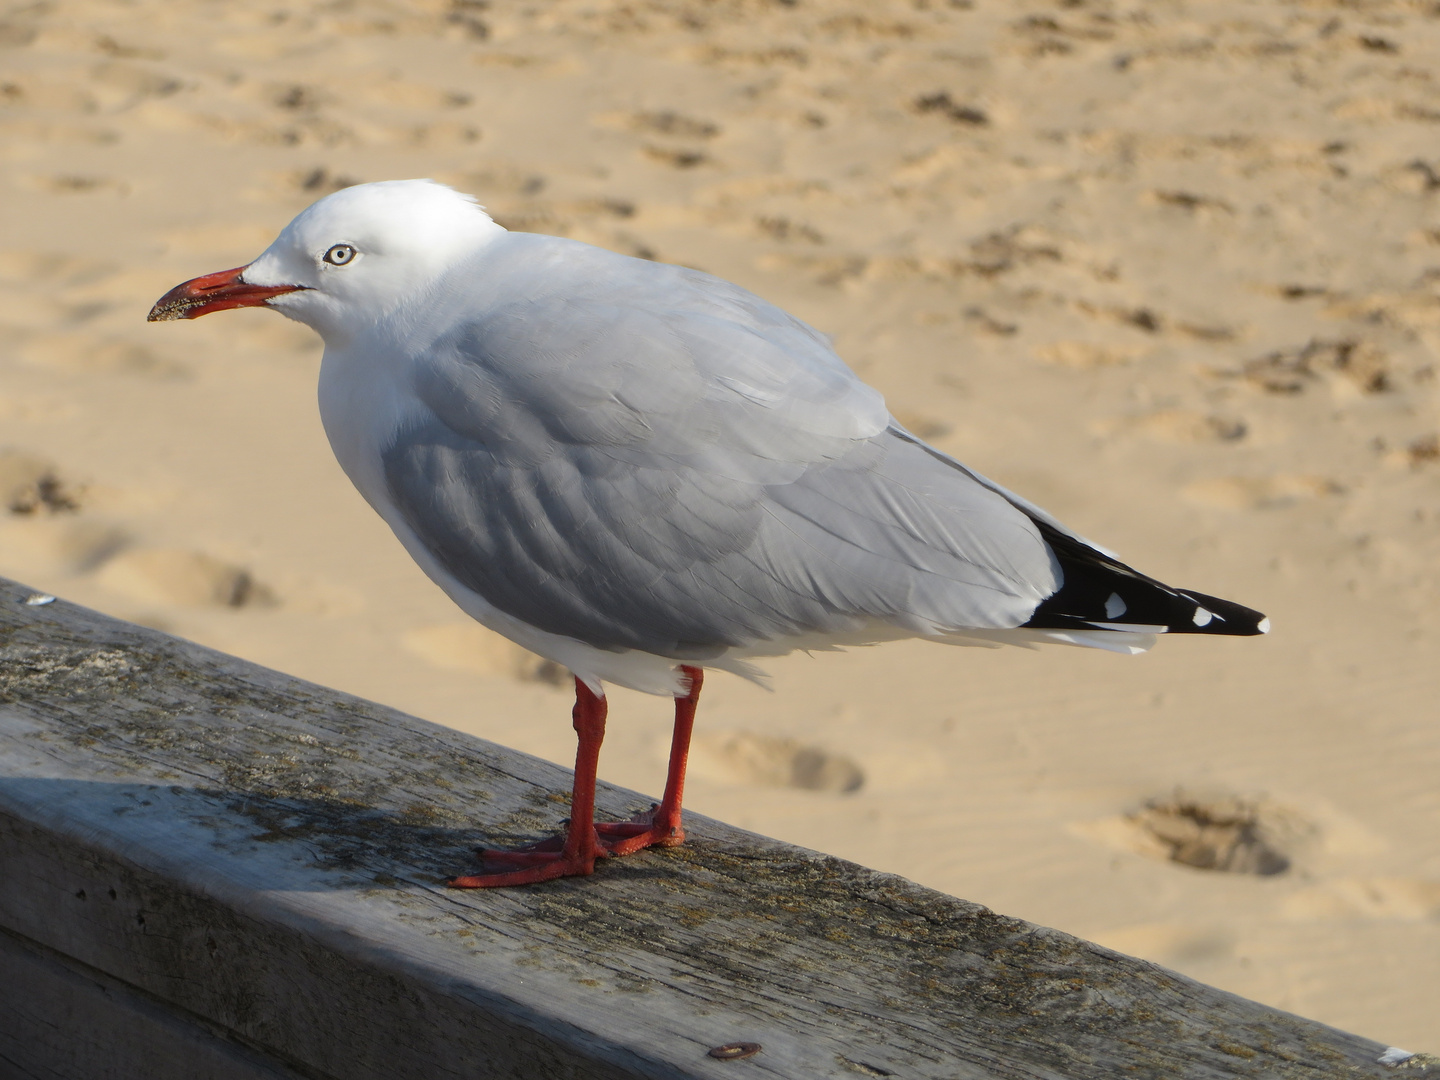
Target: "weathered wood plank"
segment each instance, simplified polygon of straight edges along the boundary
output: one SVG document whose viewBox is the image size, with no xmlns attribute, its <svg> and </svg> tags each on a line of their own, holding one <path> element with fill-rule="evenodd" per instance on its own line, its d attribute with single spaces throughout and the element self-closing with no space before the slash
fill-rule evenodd
<svg viewBox="0 0 1440 1080">
<path fill-rule="evenodd" d="M 119 981 L 5 933 L 0 933 L 0 1056 L 0 1077 L 60 1080 L 82 1076 L 95 1080 L 281 1080 L 297 1075 L 287 1067 L 238 1043 L 233 1036 L 206 1023 L 203 1018 L 179 1010 L 169 1003 L 151 1001 Z"/>
<path fill-rule="evenodd" d="M 86 978 L 155 1031 L 192 1024 L 192 1038 L 235 1059 L 215 1076 L 377 1077 L 904 1077 L 909 1078 L 1384 1077 L 1383 1045 L 1258 1005 L 1076 939 L 841 861 L 695 817 L 689 845 L 602 864 L 595 876 L 506 891 L 456 892 L 441 885 L 479 843 L 510 843 L 550 832 L 564 815 L 569 773 L 536 759 L 69 604 L 25 605 L 26 588 L 0 580 L 0 925 L 9 936 L 6 968 L 72 1010 Z M 627 815 L 650 801 L 608 786 L 598 796 L 600 813 Z M 739 1040 L 761 1043 L 764 1052 L 740 1062 L 715 1061 L 705 1050 Z M 49 1023 L 30 1007 L 17 1023 Z"/>
</svg>

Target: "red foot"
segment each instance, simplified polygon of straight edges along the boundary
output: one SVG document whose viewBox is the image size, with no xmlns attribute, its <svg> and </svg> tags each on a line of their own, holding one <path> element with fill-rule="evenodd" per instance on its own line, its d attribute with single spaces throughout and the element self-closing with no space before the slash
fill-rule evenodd
<svg viewBox="0 0 1440 1080">
<path fill-rule="evenodd" d="M 479 849 L 484 864 L 514 867 L 510 870 L 448 879 L 447 886 L 459 888 L 499 887 L 537 882 L 564 876 L 587 876 L 593 872 L 595 859 L 609 855 L 597 838 L 588 846 L 570 829 L 565 836 L 555 836 L 511 850 L 497 849 Z"/>
<path fill-rule="evenodd" d="M 491 857 L 497 855 L 506 857 L 503 861 L 523 862 L 521 869 L 452 878 L 445 883 L 450 887 L 467 889 L 501 887 L 534 883 L 567 876 L 587 876 L 593 873 L 595 856 L 570 856 L 562 852 L 487 852 L 487 861 L 502 861 Z"/>
<path fill-rule="evenodd" d="M 669 814 L 663 813 L 661 805 L 657 804 L 648 811 L 637 815 L 629 821 L 609 823 L 596 823 L 595 828 L 606 854 L 612 856 L 628 855 L 652 846 L 670 847 L 684 843 L 685 833 L 679 822 L 679 813 Z M 657 822 L 657 816 L 663 819 Z"/>
<path fill-rule="evenodd" d="M 570 836 L 554 836 L 513 850 L 481 849 L 479 853 L 487 866 L 508 866 L 514 869 L 453 878 L 447 881 L 448 886 L 459 888 L 499 887 L 537 882 L 563 876 L 584 876 L 593 873 L 595 859 L 631 854 L 652 846 L 676 846 L 684 841 L 684 832 L 679 826 L 663 827 L 655 823 L 654 819 L 659 809 L 657 805 L 629 821 L 594 824 L 595 850 L 587 859 L 584 855 L 566 856 L 565 849 Z"/>
<path fill-rule="evenodd" d="M 688 666 L 682 668 L 689 681 L 689 693 L 676 701 L 676 719 L 665 793 L 661 803 L 625 822 L 593 823 L 595 777 L 607 710 L 605 699 L 592 693 L 584 683 L 576 679 L 577 698 L 573 716 L 579 742 L 572 799 L 572 817 L 564 837 L 549 838 L 511 851 L 484 848 L 480 853 L 486 863 L 505 865 L 514 869 L 448 879 L 447 886 L 458 888 L 486 888 L 528 884 L 568 876 L 592 875 L 596 858 L 627 855 L 652 846 L 676 846 L 686 838 L 681 823 L 681 804 L 690 737 L 702 679 L 701 669 Z"/>
</svg>

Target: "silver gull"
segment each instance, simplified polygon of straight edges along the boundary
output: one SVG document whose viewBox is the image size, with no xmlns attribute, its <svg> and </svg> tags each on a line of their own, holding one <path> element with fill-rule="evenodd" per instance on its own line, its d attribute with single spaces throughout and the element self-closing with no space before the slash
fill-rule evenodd
<svg viewBox="0 0 1440 1080">
<path fill-rule="evenodd" d="M 1062 643 L 1136 654 L 1167 633 L 1264 634 L 1269 622 L 1248 607 L 1154 581 L 905 429 L 815 329 L 740 287 L 692 269 L 632 258 L 568 239 L 506 231 L 471 198 L 426 179 L 357 185 L 306 208 L 253 263 L 184 282 L 155 304 L 150 321 L 190 318 L 230 308 L 265 305 L 315 329 L 325 342 L 318 397 L 325 431 L 342 468 L 428 576 L 474 619 L 574 673 L 578 746 L 571 816 L 565 835 L 515 851 L 484 851 L 489 871 L 451 879 L 455 887 L 506 886 L 592 872 L 597 859 L 682 842 L 681 805 L 690 734 L 705 667 L 757 677 L 756 659 L 800 649 L 837 648 L 916 636 L 953 644 Z M 608 682 L 677 699 L 666 791 L 655 808 L 628 822 L 593 823 L 593 801 Z"/>
</svg>

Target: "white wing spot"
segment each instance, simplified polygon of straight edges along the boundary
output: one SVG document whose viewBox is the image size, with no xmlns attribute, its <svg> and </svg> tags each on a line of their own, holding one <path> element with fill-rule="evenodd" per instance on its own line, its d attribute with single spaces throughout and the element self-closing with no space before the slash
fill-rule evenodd
<svg viewBox="0 0 1440 1080">
<path fill-rule="evenodd" d="M 1198 627 L 1203 627 L 1209 624 L 1215 617 L 1213 613 L 1202 607 L 1197 606 L 1196 610 L 1193 616 L 1193 622 Z"/>
<path fill-rule="evenodd" d="M 1123 615 L 1127 610 L 1127 605 L 1123 599 L 1116 593 L 1112 592 L 1105 602 L 1105 614 L 1108 619 L 1113 620 Z"/>
<path fill-rule="evenodd" d="M 1261 620 L 1257 625 L 1258 632 L 1262 634 L 1268 634 L 1271 628 L 1270 619 L 1267 617 Z"/>
<path fill-rule="evenodd" d="M 1394 1066 L 1401 1064 L 1418 1055 L 1412 1052 L 1393 1046 L 1386 1049 L 1384 1053 L 1378 1058 L 1378 1062 L 1385 1065 Z"/>
</svg>

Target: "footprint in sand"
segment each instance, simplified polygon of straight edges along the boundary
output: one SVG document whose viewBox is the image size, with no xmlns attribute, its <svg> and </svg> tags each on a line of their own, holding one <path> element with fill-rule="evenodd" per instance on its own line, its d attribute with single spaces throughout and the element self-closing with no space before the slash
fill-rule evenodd
<svg viewBox="0 0 1440 1080">
<path fill-rule="evenodd" d="M 1157 189 L 1151 191 L 1144 197 L 1144 201 L 1184 212 L 1187 216 L 1202 217 L 1217 214 L 1233 217 L 1236 213 L 1235 207 L 1225 200 L 1217 197 L 1176 189 Z"/>
<path fill-rule="evenodd" d="M 289 185 L 317 197 L 359 184 L 361 181 L 344 174 L 332 173 L 325 165 L 312 168 L 289 174 Z"/>
<path fill-rule="evenodd" d="M 677 169 L 689 169 L 697 167 L 710 161 L 709 156 L 702 150 L 691 148 L 676 148 L 653 145 L 646 145 L 641 148 L 642 154 L 650 159 Z"/>
<path fill-rule="evenodd" d="M 459 622 L 411 629 L 402 636 L 401 643 L 406 650 L 438 668 L 492 676 L 506 676 L 522 681 L 561 686 L 570 684 L 569 674 L 562 666 L 536 655 L 477 624 Z"/>
<path fill-rule="evenodd" d="M 73 512 L 81 507 L 81 494 L 79 489 L 62 480 L 54 464 L 43 458 L 19 450 L 5 449 L 0 451 L 0 504 L 11 514 L 26 516 Z"/>
<path fill-rule="evenodd" d="M 957 124 L 970 127 L 982 127 L 989 126 L 991 121 L 988 113 L 983 109 L 971 103 L 954 101 L 948 91 L 941 91 L 920 95 L 913 100 L 911 107 L 919 114 L 936 114 Z"/>
<path fill-rule="evenodd" d="M 1075 826 L 1078 833 L 1122 849 L 1201 870 L 1271 876 L 1287 872 L 1319 841 L 1319 827 L 1299 812 L 1262 797 L 1252 798 L 1221 792 L 1198 793 L 1181 790 L 1153 797 L 1128 814 Z"/>
<path fill-rule="evenodd" d="M 86 501 L 86 489 L 66 479 L 51 461 L 21 449 L 0 449 L 0 545 L 16 567 L 26 573 L 85 572 L 96 567 L 122 549 L 127 541 L 121 530 L 101 522 L 86 520 L 77 513 Z"/>
<path fill-rule="evenodd" d="M 1440 432 L 1418 436 L 1401 449 L 1389 449 L 1382 444 L 1376 447 L 1384 454 L 1382 459 L 1386 465 L 1393 467 L 1407 467 L 1415 471 L 1440 462 Z"/>
<path fill-rule="evenodd" d="M 1382 350 L 1368 342 L 1353 340 L 1317 340 L 1300 347 L 1272 352 L 1246 362 L 1238 371 L 1220 373 L 1232 377 L 1239 377 L 1264 392 L 1279 395 L 1299 395 L 1310 387 L 1327 381 L 1334 390 L 1350 394 L 1374 394 L 1394 389 L 1395 378 L 1390 357 Z"/>
<path fill-rule="evenodd" d="M 783 216 L 762 216 L 755 217 L 753 224 L 754 231 L 761 236 L 784 243 L 799 241 L 812 244 L 824 244 L 826 240 L 825 236 L 813 227 Z"/>
<path fill-rule="evenodd" d="M 711 139 L 721 134 L 721 127 L 712 121 L 691 117 L 672 111 L 664 111 L 629 114 L 623 118 L 624 125 L 633 129 L 672 138 L 691 139 Z"/>
<path fill-rule="evenodd" d="M 277 601 L 272 591 L 253 577 L 249 571 L 202 553 L 178 549 L 137 547 L 123 550 L 104 562 L 96 576 L 103 585 L 136 600 L 152 603 L 192 606 L 251 607 L 274 606 Z"/>
<path fill-rule="evenodd" d="M 1282 810 L 1269 804 L 1236 796 L 1199 796 L 1178 792 L 1172 795 L 1154 798 L 1126 818 L 1141 835 L 1149 837 L 1170 861 L 1200 869 L 1268 876 L 1285 872 L 1291 867 L 1290 843 L 1299 822 Z"/>
<path fill-rule="evenodd" d="M 861 789 L 865 779 L 864 771 L 847 757 L 789 739 L 755 734 L 744 731 L 700 731 L 694 737 L 690 765 L 692 775 L 722 783 L 755 784 L 834 793 L 851 793 Z"/>
</svg>

